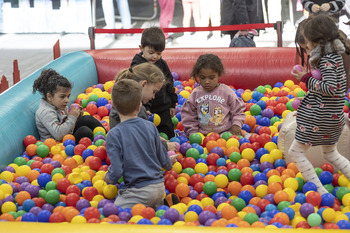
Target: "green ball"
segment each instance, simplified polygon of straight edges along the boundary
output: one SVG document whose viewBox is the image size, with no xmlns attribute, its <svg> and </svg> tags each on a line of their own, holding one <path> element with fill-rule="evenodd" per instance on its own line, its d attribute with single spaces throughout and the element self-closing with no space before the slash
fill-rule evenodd
<svg viewBox="0 0 350 233">
<path fill-rule="evenodd" d="M 64 177 L 66 176 L 65 171 L 61 168 L 54 168 L 51 173 L 51 176 L 53 176 L 58 173 L 62 174 Z"/>
<path fill-rule="evenodd" d="M 195 159 L 196 161 L 199 157 L 199 152 L 198 150 L 194 148 L 191 148 L 187 150 L 186 153 L 186 157 L 191 157 Z"/>
<path fill-rule="evenodd" d="M 38 146 L 36 151 L 38 156 L 42 158 L 44 158 L 48 156 L 49 154 L 49 147 L 43 144 L 44 145 L 40 145 Z"/>
<path fill-rule="evenodd" d="M 320 215 L 316 213 L 311 213 L 307 218 L 307 222 L 311 227 L 315 226 L 319 226 L 321 224 L 322 220 L 322 219 Z"/>
<path fill-rule="evenodd" d="M 257 87 L 256 91 L 261 92 L 259 93 L 265 94 L 266 90 L 266 88 L 265 87 L 260 85 L 260 86 Z"/>
<path fill-rule="evenodd" d="M 98 146 L 102 146 L 104 144 L 105 140 L 103 139 L 99 139 L 93 144 L 98 147 Z"/>
<path fill-rule="evenodd" d="M 82 108 L 86 108 L 87 105 L 89 101 L 86 99 L 82 99 L 81 102 Z"/>
<path fill-rule="evenodd" d="M 304 91 L 300 91 L 298 92 L 296 97 L 304 97 L 306 93 Z"/>
<path fill-rule="evenodd" d="M 99 98 L 100 97 L 96 94 L 92 94 L 91 96 L 90 94 L 89 101 L 90 102 L 92 101 L 97 102 Z"/>
<path fill-rule="evenodd" d="M 156 217 L 160 217 L 164 215 L 165 211 L 164 209 L 160 209 L 156 211 L 155 214 Z"/>
<path fill-rule="evenodd" d="M 281 120 L 277 117 L 273 117 L 270 119 L 271 125 L 275 125 L 273 124 L 277 122 Z"/>
<path fill-rule="evenodd" d="M 292 101 L 288 101 L 286 104 L 287 110 L 294 111 L 295 111 L 295 110 L 292 105 Z"/>
<path fill-rule="evenodd" d="M 224 132 L 221 136 L 221 138 L 225 139 L 227 141 L 233 134 L 229 132 Z"/>
<path fill-rule="evenodd" d="M 197 143 L 197 144 L 201 144 L 202 142 L 202 137 L 201 135 L 197 133 L 194 133 L 189 136 L 189 140 L 190 144 Z"/>
<path fill-rule="evenodd" d="M 119 178 L 118 181 L 119 184 L 123 182 L 123 176 Z"/>
<path fill-rule="evenodd" d="M 230 181 L 240 181 L 240 180 L 242 173 L 239 169 L 235 168 L 231 169 L 228 173 L 228 177 Z"/>
<path fill-rule="evenodd" d="M 44 198 L 45 199 L 47 192 L 45 189 L 43 189 L 39 190 L 38 198 L 39 197 Z"/>
<path fill-rule="evenodd" d="M 39 146 L 44 144 L 44 142 L 40 141 L 39 141 L 34 144 L 37 146 Z"/>
<path fill-rule="evenodd" d="M 257 214 L 253 213 L 247 213 L 244 217 L 244 219 L 242 219 L 250 224 L 254 224 L 252 223 L 259 221 L 259 218 Z"/>
<path fill-rule="evenodd" d="M 301 192 L 303 188 L 303 186 L 305 183 L 305 182 L 301 177 L 297 177 L 294 179 L 296 179 L 298 183 L 298 187 L 297 191 L 300 191 Z"/>
<path fill-rule="evenodd" d="M 167 135 L 167 134 L 161 132 L 160 135 L 161 137 L 167 140 L 169 140 L 169 139 Z"/>
<path fill-rule="evenodd" d="M 232 200 L 231 205 L 235 207 L 238 212 L 242 210 L 245 206 L 246 208 L 246 204 L 245 201 L 241 198 L 236 198 Z"/>
<path fill-rule="evenodd" d="M 263 86 L 266 88 L 272 89 L 272 86 L 267 84 L 268 85 Z"/>
<path fill-rule="evenodd" d="M 177 117 L 175 116 L 173 117 L 172 118 L 172 122 L 174 126 L 174 128 L 176 128 L 178 123 L 179 123 L 179 121 Z"/>
<path fill-rule="evenodd" d="M 18 211 L 17 212 L 17 217 L 23 216 L 25 213 L 28 213 L 24 210 L 20 210 Z"/>
<path fill-rule="evenodd" d="M 18 165 L 19 166 L 26 165 L 27 162 L 25 158 L 21 157 L 17 157 L 14 159 L 14 163 Z"/>
<path fill-rule="evenodd" d="M 336 190 L 336 195 L 339 200 L 342 200 L 343 196 L 348 193 L 350 193 L 350 190 L 346 187 L 339 187 L 337 191 Z"/>
<path fill-rule="evenodd" d="M 349 101 L 345 100 L 345 101 L 344 105 L 348 107 L 349 108 L 350 108 L 350 104 Z"/>
<path fill-rule="evenodd" d="M 256 115 L 255 116 L 260 114 L 261 112 L 261 107 L 259 105 L 255 104 L 253 104 L 250 108 L 250 112 L 252 115 Z"/>
<path fill-rule="evenodd" d="M 206 160 L 208 155 L 206 154 L 201 154 L 200 153 L 199 158 L 202 158 Z"/>
<path fill-rule="evenodd" d="M 192 168 L 185 168 L 185 170 L 184 168 L 182 172 L 188 174 L 190 177 L 196 173 L 194 169 Z"/>
<path fill-rule="evenodd" d="M 0 185 L 4 184 L 2 183 L 4 182 L 0 180 Z"/>
<path fill-rule="evenodd" d="M 316 173 L 318 177 L 320 174 L 323 170 L 321 168 L 317 167 L 315 168 L 314 169 Z"/>
<path fill-rule="evenodd" d="M 55 190 L 50 190 L 46 193 L 46 197 L 43 199 L 45 199 L 47 203 L 54 205 L 58 202 L 59 202 L 60 198 L 59 192 Z"/>
<path fill-rule="evenodd" d="M 257 171 L 254 171 L 252 174 L 254 178 L 255 176 L 256 175 L 260 173 L 261 172 Z"/>
<path fill-rule="evenodd" d="M 211 181 L 207 181 L 203 186 L 203 189 L 204 193 L 210 196 L 211 196 L 217 192 L 217 184 L 216 186 L 215 182 Z"/>
<path fill-rule="evenodd" d="M 292 204 L 290 202 L 286 201 L 282 201 L 278 204 L 277 209 L 282 212 L 283 208 L 284 210 L 285 208 L 290 206 Z"/>
<path fill-rule="evenodd" d="M 97 131 L 94 135 L 93 137 L 95 138 L 97 135 L 101 135 L 106 136 L 106 134 L 105 133 L 101 131 Z"/>
<path fill-rule="evenodd" d="M 232 152 L 229 157 L 232 162 L 237 163 L 241 158 L 241 154 L 238 152 Z"/>
<path fill-rule="evenodd" d="M 326 190 L 330 193 L 334 193 L 333 192 L 335 188 L 332 184 L 325 184 L 324 186 Z"/>
<path fill-rule="evenodd" d="M 52 181 L 49 181 L 45 186 L 45 190 L 47 190 L 48 191 L 57 189 L 57 185 L 56 182 Z"/>
<path fill-rule="evenodd" d="M 35 160 L 30 160 L 25 164 L 28 165 L 30 167 Z"/>
<path fill-rule="evenodd" d="M 9 211 L 8 213 L 12 215 L 14 218 L 15 220 L 18 216 L 17 212 L 13 211 Z"/>
</svg>

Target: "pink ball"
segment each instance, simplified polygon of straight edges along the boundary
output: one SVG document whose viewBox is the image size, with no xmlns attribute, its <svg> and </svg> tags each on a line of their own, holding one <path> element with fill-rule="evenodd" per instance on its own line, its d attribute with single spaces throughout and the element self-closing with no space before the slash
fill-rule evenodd
<svg viewBox="0 0 350 233">
<path fill-rule="evenodd" d="M 301 102 L 299 99 L 295 99 L 292 103 L 292 107 L 296 110 L 297 110 Z"/>
<path fill-rule="evenodd" d="M 170 156 L 177 154 L 173 151 L 169 151 L 167 152 L 169 157 Z"/>
<path fill-rule="evenodd" d="M 71 105 L 69 109 L 69 113 L 70 112 L 72 108 L 76 108 L 77 109 L 78 108 L 79 110 L 80 106 L 81 105 L 75 103 L 71 104 Z"/>
<path fill-rule="evenodd" d="M 316 69 L 311 72 L 313 78 L 317 79 L 318 80 L 322 80 L 322 76 L 320 70 Z"/>
<path fill-rule="evenodd" d="M 177 142 L 175 142 L 175 143 L 177 147 L 177 151 L 181 150 L 180 149 L 180 144 Z"/>
<path fill-rule="evenodd" d="M 292 71 L 294 72 L 292 73 L 296 73 L 297 72 L 293 69 L 297 69 L 298 71 L 302 71 L 302 66 L 298 64 L 299 65 L 296 65 L 294 66 Z"/>
</svg>

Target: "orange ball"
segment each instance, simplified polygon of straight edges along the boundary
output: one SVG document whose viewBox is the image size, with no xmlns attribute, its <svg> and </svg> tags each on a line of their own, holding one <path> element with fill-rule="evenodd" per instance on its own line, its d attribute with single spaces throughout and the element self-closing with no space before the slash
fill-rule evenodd
<svg viewBox="0 0 350 233">
<path fill-rule="evenodd" d="M 293 162 L 292 162 L 287 165 L 287 169 L 289 169 L 293 170 L 296 175 L 299 171 L 295 163 Z"/>
<path fill-rule="evenodd" d="M 283 188 L 281 183 L 277 182 L 272 182 L 274 183 L 269 184 L 267 190 L 268 193 L 271 194 L 275 194 L 277 192 L 282 190 Z"/>
<path fill-rule="evenodd" d="M 252 168 L 248 167 L 243 167 L 241 170 L 242 175 L 244 173 L 248 173 L 252 174 L 254 172 Z"/>
<path fill-rule="evenodd" d="M 61 154 L 57 154 L 53 156 L 52 159 L 52 160 L 60 162 L 62 165 L 64 163 L 65 159 Z"/>
<path fill-rule="evenodd" d="M 77 163 L 75 159 L 71 158 L 66 158 L 63 163 L 63 165 L 65 165 L 71 168 L 72 169 L 76 168 L 77 167 Z"/>
<path fill-rule="evenodd" d="M 287 214 L 283 212 L 281 212 L 277 213 L 274 217 L 282 218 L 281 219 L 285 222 L 282 224 L 286 225 L 289 224 L 290 219 L 289 218 Z"/>
<path fill-rule="evenodd" d="M 37 145 L 33 144 L 31 144 L 26 147 L 26 152 L 28 156 L 32 157 L 36 155 Z"/>
<path fill-rule="evenodd" d="M 183 197 L 185 198 L 181 198 L 180 202 L 186 204 L 187 206 L 189 202 L 192 201 L 192 198 L 188 197 Z"/>
<path fill-rule="evenodd" d="M 219 143 L 213 140 L 212 140 L 208 142 L 207 141 L 206 147 L 209 153 L 214 147 L 218 147 L 219 145 Z"/>
<path fill-rule="evenodd" d="M 232 146 L 227 149 L 227 154 L 228 156 L 232 154 L 230 153 L 236 152 L 240 153 L 240 152 L 239 148 L 235 146 Z"/>
<path fill-rule="evenodd" d="M 206 175 L 204 178 L 203 184 L 204 183 L 206 183 L 208 181 L 213 181 L 214 183 L 215 177 L 214 175 Z"/>
<path fill-rule="evenodd" d="M 216 143 L 217 142 L 219 147 L 226 147 L 226 145 L 227 141 L 225 139 L 221 138 L 217 139 Z"/>
<path fill-rule="evenodd" d="M 241 191 L 242 187 L 241 183 L 240 183 L 236 181 L 231 181 L 233 182 L 230 182 L 227 188 L 228 188 L 228 191 L 231 195 L 238 196 L 238 195 Z"/>
<path fill-rule="evenodd" d="M 67 222 L 71 222 L 72 219 L 80 213 L 77 209 L 73 208 L 71 209 L 70 209 L 67 211 L 66 211 L 64 216 Z"/>
<path fill-rule="evenodd" d="M 250 128 L 253 128 L 256 124 L 256 118 L 253 116 L 248 115 L 248 117 L 247 115 L 244 123 L 250 126 Z"/>
<path fill-rule="evenodd" d="M 226 219 L 228 220 L 233 218 L 236 217 L 237 213 L 237 210 L 232 205 L 228 205 L 224 207 L 223 207 L 221 211 L 221 217 Z"/>
<path fill-rule="evenodd" d="M 279 171 L 275 169 L 272 169 L 268 171 L 266 175 L 268 178 L 273 175 L 277 175 L 280 176 L 280 175 Z"/>
<path fill-rule="evenodd" d="M 132 216 L 139 215 L 141 215 L 143 210 L 147 207 L 146 206 L 142 204 L 137 204 L 133 206 L 131 210 Z"/>
<path fill-rule="evenodd" d="M 187 179 L 188 182 L 190 180 L 190 176 L 186 173 L 182 173 L 177 176 L 179 177 L 183 177 Z"/>
<path fill-rule="evenodd" d="M 227 223 L 226 219 L 221 219 L 214 221 L 211 225 L 211 227 L 225 227 Z"/>
<path fill-rule="evenodd" d="M 40 172 L 36 170 L 32 170 L 28 172 L 27 175 L 28 180 L 31 182 L 37 179 L 37 178 L 40 174 Z"/>
<path fill-rule="evenodd" d="M 237 163 L 237 164 L 240 170 L 241 169 L 245 167 L 250 167 L 250 162 L 246 159 L 240 159 Z"/>
<path fill-rule="evenodd" d="M 45 145 L 49 147 L 50 150 L 52 146 L 56 145 L 56 141 L 52 138 L 49 138 L 45 140 L 44 143 Z"/>
<path fill-rule="evenodd" d="M 62 206 L 58 206 L 54 208 L 53 213 L 57 213 L 55 212 L 61 213 L 61 211 L 66 207 Z"/>
<path fill-rule="evenodd" d="M 188 185 L 184 183 L 180 183 L 176 186 L 175 191 L 175 193 L 181 198 L 185 197 L 190 193 L 190 189 Z"/>
<path fill-rule="evenodd" d="M 241 191 L 246 190 L 250 192 L 253 196 L 254 198 L 256 195 L 256 191 L 254 187 L 250 185 L 244 185 L 241 190 Z"/>
<path fill-rule="evenodd" d="M 263 222 L 257 221 L 258 222 L 254 222 L 251 226 L 251 227 L 256 228 L 265 228 L 266 226 Z"/>
<path fill-rule="evenodd" d="M 274 195 L 274 200 L 276 204 L 278 204 L 283 201 L 289 201 L 289 197 L 288 193 L 282 190 L 277 191 Z"/>
<path fill-rule="evenodd" d="M 63 138 L 62 142 L 67 141 L 65 140 L 70 139 L 74 141 L 75 143 L 75 137 L 71 134 L 66 134 Z"/>
<path fill-rule="evenodd" d="M 245 221 L 241 221 L 236 224 L 238 227 L 242 227 L 249 228 L 250 226 L 251 225 L 247 222 Z"/>
<path fill-rule="evenodd" d="M 257 205 L 257 203 L 262 199 L 259 197 L 252 197 L 254 198 L 250 199 L 249 204 L 256 205 Z"/>
<path fill-rule="evenodd" d="M 20 205 L 22 205 L 25 200 L 30 199 L 31 199 L 31 195 L 26 191 L 21 191 L 17 194 L 16 198 L 16 202 Z"/>
<path fill-rule="evenodd" d="M 12 217 L 14 216 L 8 213 L 2 213 L 4 214 L 0 215 L 0 220 L 13 221 L 15 221 L 14 217 Z"/>
<path fill-rule="evenodd" d="M 293 169 L 289 168 L 288 168 L 284 170 L 283 170 L 281 174 L 281 175 L 285 175 L 286 174 L 293 178 L 295 178 L 296 173 L 295 172 Z"/>
<path fill-rule="evenodd" d="M 247 213 L 252 213 L 256 214 L 256 212 L 254 208 L 252 207 L 246 206 L 248 207 L 244 207 L 241 211 Z"/>
</svg>

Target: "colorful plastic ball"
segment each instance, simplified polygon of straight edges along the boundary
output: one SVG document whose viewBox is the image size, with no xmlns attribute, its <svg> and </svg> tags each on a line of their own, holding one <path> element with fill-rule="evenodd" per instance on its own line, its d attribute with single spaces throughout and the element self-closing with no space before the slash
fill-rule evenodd
<svg viewBox="0 0 350 233">
<path fill-rule="evenodd" d="M 241 211 L 245 206 L 246 208 L 246 202 L 241 198 L 236 198 L 232 200 L 231 205 L 235 207 L 237 211 Z"/>
<path fill-rule="evenodd" d="M 247 148 L 243 150 L 241 154 L 241 155 L 243 159 L 247 159 L 249 162 L 253 161 L 255 157 L 255 153 L 253 149 L 249 148 Z"/>
<path fill-rule="evenodd" d="M 37 222 L 37 218 L 35 214 L 29 212 L 24 214 L 23 215 L 21 219 L 22 222 Z"/>
<path fill-rule="evenodd" d="M 155 113 L 151 114 L 149 117 L 149 121 L 153 122 L 155 126 L 159 126 L 160 122 L 161 124 L 161 119 L 159 115 Z"/>
<path fill-rule="evenodd" d="M 259 105 L 255 104 L 251 106 L 250 109 L 250 113 L 253 115 L 259 115 L 261 112 L 261 107 Z"/>
<path fill-rule="evenodd" d="M 320 225 L 322 221 L 322 220 L 321 216 L 316 213 L 311 213 L 307 218 L 307 222 L 311 227 Z"/>
<path fill-rule="evenodd" d="M 55 205 L 58 201 L 59 203 L 60 197 L 60 195 L 58 191 L 54 190 L 51 190 L 47 192 L 45 197 L 45 201 L 50 204 Z"/>
<path fill-rule="evenodd" d="M 332 194 L 328 193 L 325 193 L 321 195 L 321 201 L 320 206 L 325 206 L 332 207 L 334 204 L 335 198 Z"/>
<path fill-rule="evenodd" d="M 315 209 L 313 205 L 309 203 L 303 203 L 300 207 L 299 211 L 301 215 L 302 216 L 306 218 L 310 215 L 310 214 L 315 212 Z"/>
<path fill-rule="evenodd" d="M 217 192 L 217 186 L 215 182 L 209 181 L 205 183 L 203 187 L 203 189 L 204 193 L 210 196 Z"/>
<path fill-rule="evenodd" d="M 346 187 L 339 187 L 336 192 L 336 195 L 339 200 L 342 200 L 344 195 L 348 193 L 350 193 L 350 190 Z"/>
<path fill-rule="evenodd" d="M 50 217 L 52 213 L 50 211 L 46 210 L 42 210 L 37 214 L 37 218 L 38 222 L 49 222 Z"/>
<path fill-rule="evenodd" d="M 167 219 L 171 221 L 171 223 L 174 223 L 180 219 L 180 214 L 178 210 L 173 208 L 170 208 L 166 210 L 163 216 L 164 216 L 164 219 Z"/>
<path fill-rule="evenodd" d="M 303 193 L 306 193 L 310 191 L 316 191 L 317 193 L 317 187 L 314 183 L 310 182 L 306 182 L 303 186 L 303 190 L 302 188 Z"/>
<path fill-rule="evenodd" d="M 45 173 L 42 173 L 38 176 L 37 181 L 40 186 L 40 187 L 44 188 L 48 182 L 52 180 L 52 178 L 49 174 Z"/>
</svg>

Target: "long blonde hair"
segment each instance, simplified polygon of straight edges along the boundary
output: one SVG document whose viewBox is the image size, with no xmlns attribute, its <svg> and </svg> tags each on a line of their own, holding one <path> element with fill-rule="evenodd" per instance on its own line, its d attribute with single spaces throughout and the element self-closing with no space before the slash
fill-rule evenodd
<svg viewBox="0 0 350 233">
<path fill-rule="evenodd" d="M 126 68 L 119 71 L 115 78 L 115 81 L 118 82 L 119 80 L 126 79 L 130 79 L 134 80 L 138 82 L 145 80 L 149 83 L 152 84 L 163 83 L 165 79 L 163 72 L 155 65 L 151 63 L 147 62 L 135 66 L 132 68 Z"/>
</svg>

